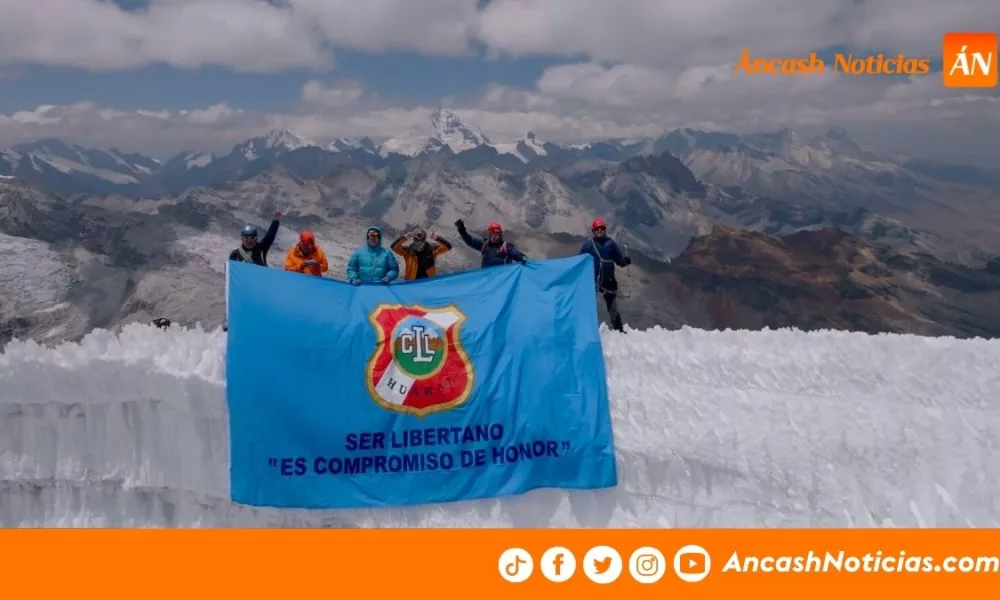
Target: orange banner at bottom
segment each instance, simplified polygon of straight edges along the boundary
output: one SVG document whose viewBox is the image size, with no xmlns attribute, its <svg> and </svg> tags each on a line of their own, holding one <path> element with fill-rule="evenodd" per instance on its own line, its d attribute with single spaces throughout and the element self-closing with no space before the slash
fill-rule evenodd
<svg viewBox="0 0 1000 600">
<path fill-rule="evenodd" d="M 735 594 L 808 594 L 810 599 L 829 597 L 922 597 L 941 594 L 994 593 L 1000 583 L 1000 534 L 995 530 L 567 530 L 552 529 L 458 530 L 397 529 L 355 530 L 81 530 L 0 530 L 0 547 L 7 597 L 66 594 L 111 596 L 162 595 L 289 598 L 298 595 L 403 594 L 405 598 L 554 598 L 554 594 L 571 593 L 573 598 L 663 598 L 675 593 L 689 596 L 730 598 Z"/>
</svg>

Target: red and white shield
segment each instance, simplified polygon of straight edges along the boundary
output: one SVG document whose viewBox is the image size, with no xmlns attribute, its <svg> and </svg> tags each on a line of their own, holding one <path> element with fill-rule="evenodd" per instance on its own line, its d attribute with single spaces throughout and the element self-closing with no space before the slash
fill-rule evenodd
<svg viewBox="0 0 1000 600">
<path fill-rule="evenodd" d="M 432 309 L 416 305 L 409 306 L 381 304 L 374 309 L 369 318 L 376 332 L 376 348 L 367 365 L 366 382 L 368 390 L 374 401 L 387 410 L 411 414 L 421 417 L 431 413 L 454 409 L 465 403 L 471 394 L 474 381 L 473 363 L 461 343 L 461 326 L 467 318 L 455 305 Z"/>
</svg>

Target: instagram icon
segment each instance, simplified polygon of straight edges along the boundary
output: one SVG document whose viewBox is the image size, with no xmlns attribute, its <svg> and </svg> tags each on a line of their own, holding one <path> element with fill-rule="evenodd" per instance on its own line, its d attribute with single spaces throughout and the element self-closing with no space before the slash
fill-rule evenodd
<svg viewBox="0 0 1000 600">
<path fill-rule="evenodd" d="M 640 583 L 647 584 L 651 584 L 660 580 L 664 575 L 666 566 L 664 556 L 658 549 L 651 547 L 642 547 L 633 552 L 629 560 L 629 571 L 634 580 Z"/>
</svg>

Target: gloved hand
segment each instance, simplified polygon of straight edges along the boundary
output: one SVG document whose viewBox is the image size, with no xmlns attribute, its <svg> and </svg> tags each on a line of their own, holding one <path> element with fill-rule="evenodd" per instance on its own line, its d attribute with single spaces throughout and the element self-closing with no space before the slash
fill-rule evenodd
<svg viewBox="0 0 1000 600">
<path fill-rule="evenodd" d="M 459 219 L 454 222 L 454 223 L 458 231 L 464 231 L 465 229 L 465 225 L 463 219 Z"/>
<path fill-rule="evenodd" d="M 385 277 L 381 279 L 381 283 L 384 284 L 389 284 L 390 282 L 390 280 L 386 277 Z"/>
<path fill-rule="evenodd" d="M 361 283 L 359 279 L 355 279 L 350 281 L 351 285 L 357 286 Z"/>
<path fill-rule="evenodd" d="M 625 256 L 623 262 L 625 266 L 627 266 L 631 265 L 632 262 L 630 258 L 630 257 Z"/>
</svg>

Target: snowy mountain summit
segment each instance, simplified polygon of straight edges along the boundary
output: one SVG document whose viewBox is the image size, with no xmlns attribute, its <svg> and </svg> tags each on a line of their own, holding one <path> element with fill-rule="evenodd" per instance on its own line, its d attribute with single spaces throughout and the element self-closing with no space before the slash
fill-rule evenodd
<svg viewBox="0 0 1000 600">
<path fill-rule="evenodd" d="M 394 153 L 409 156 L 415 156 L 427 152 L 437 152 L 447 146 L 454 154 L 490 144 L 489 140 L 479 128 L 463 120 L 455 113 L 446 109 L 437 109 L 430 115 L 431 134 L 427 135 L 423 130 L 416 128 L 402 135 L 389 139 L 381 145 L 379 153 L 384 157 Z"/>
<path fill-rule="evenodd" d="M 237 146 L 235 150 L 239 151 L 250 161 L 265 155 L 273 155 L 309 146 L 317 146 L 319 145 L 287 129 L 275 129 L 262 136 L 253 138 Z"/>
<path fill-rule="evenodd" d="M 431 123 L 435 133 L 431 141 L 438 142 L 443 146 L 447 145 L 453 152 L 457 153 L 484 145 L 490 145 L 489 140 L 479 128 L 464 121 L 452 111 L 442 109 L 434 111 L 431 116 Z"/>
<path fill-rule="evenodd" d="M 370 138 L 366 137 L 359 139 L 341 137 L 335 140 L 328 145 L 326 149 L 327 151 L 336 153 L 343 152 L 364 151 L 372 154 L 376 153 L 377 149 L 375 145 Z"/>
</svg>

